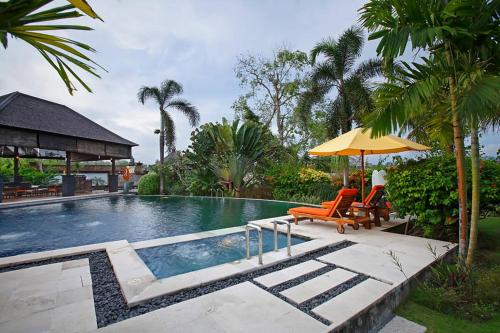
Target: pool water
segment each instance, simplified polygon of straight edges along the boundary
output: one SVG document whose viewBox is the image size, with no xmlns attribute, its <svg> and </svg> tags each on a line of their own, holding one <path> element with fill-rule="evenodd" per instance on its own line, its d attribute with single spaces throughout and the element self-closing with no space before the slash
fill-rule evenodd
<svg viewBox="0 0 500 333">
<path fill-rule="evenodd" d="M 137 252 L 144 262 L 158 279 L 185 273 L 245 258 L 246 255 L 245 232 L 239 232 L 226 235 L 179 243 L 137 250 Z M 273 251 L 274 247 L 274 236 L 272 231 L 268 230 L 263 230 L 263 253 Z M 250 238 L 250 251 L 252 255 L 258 255 L 258 237 L 256 231 L 251 231 Z M 278 245 L 280 249 L 286 247 L 286 234 L 278 233 Z M 292 246 L 306 241 L 306 239 L 296 237 L 292 237 Z"/>
<path fill-rule="evenodd" d="M 297 205 L 284 202 L 222 198 L 173 196 L 165 197 L 115 196 L 105 198 L 81 200 L 19 208 L 0 209 L 0 257 L 118 240 L 133 242 L 243 225 L 252 220 L 267 218 L 285 215 L 288 209 Z"/>
</svg>

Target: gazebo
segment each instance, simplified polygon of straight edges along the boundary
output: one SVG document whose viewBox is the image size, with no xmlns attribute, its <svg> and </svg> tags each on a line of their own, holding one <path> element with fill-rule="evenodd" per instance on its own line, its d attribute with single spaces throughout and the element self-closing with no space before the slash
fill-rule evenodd
<svg viewBox="0 0 500 333">
<path fill-rule="evenodd" d="M 10 157 L 14 159 L 14 183 L 19 182 L 19 158 L 58 158 L 67 160 L 65 174 L 62 178 L 62 196 L 71 196 L 75 195 L 75 176 L 71 174 L 71 162 L 105 160 L 111 160 L 111 172 L 108 176 L 109 192 L 116 192 L 118 188 L 118 177 L 115 166 L 115 159 L 132 159 L 132 147 L 137 146 L 137 144 L 121 137 L 80 114 L 67 106 L 18 92 L 14 92 L 0 97 L 0 157 Z M 2 187 L 0 183 L 0 199 L 2 192 Z"/>
</svg>

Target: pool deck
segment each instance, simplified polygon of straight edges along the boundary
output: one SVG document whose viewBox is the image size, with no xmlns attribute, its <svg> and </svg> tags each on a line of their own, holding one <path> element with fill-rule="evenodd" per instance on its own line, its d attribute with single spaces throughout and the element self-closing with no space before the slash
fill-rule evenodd
<svg viewBox="0 0 500 333">
<path fill-rule="evenodd" d="M 292 247 L 292 257 L 298 257 L 326 246 L 349 241 L 355 244 L 267 275 L 115 323 L 102 328 L 97 328 L 92 294 L 89 290 L 90 268 L 87 260 L 76 260 L 0 273 L 0 332 L 6 332 L 236 332 L 297 332 L 368 331 L 390 317 L 392 311 L 407 291 L 409 284 L 431 265 L 451 252 L 457 245 L 439 241 L 382 231 L 395 223 L 384 223 L 382 227 L 355 230 L 347 228 L 345 234 L 338 234 L 334 223 L 304 221 L 292 226 L 292 234 L 313 239 Z M 217 236 L 242 231 L 242 226 L 187 235 L 130 243 L 125 240 L 9 257 L 0 259 L 0 267 L 102 250 L 106 250 L 128 307 L 145 302 L 154 297 L 204 285 L 228 277 L 270 266 L 289 259 L 284 249 L 263 254 L 263 265 L 259 265 L 256 257 L 245 259 L 163 279 L 157 279 L 136 253 L 137 249 Z M 333 296 L 323 296 L 357 277 L 365 277 L 362 281 Z M 271 230 L 273 218 L 253 222 Z M 310 315 L 300 310 L 300 305 L 313 304 Z M 291 288 L 286 285 L 291 281 L 295 281 Z M 279 294 L 270 293 L 275 288 Z"/>
</svg>

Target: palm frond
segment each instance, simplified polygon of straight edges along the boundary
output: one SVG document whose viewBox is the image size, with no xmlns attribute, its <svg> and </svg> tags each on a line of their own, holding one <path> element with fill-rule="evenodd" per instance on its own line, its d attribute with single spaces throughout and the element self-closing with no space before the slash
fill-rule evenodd
<svg viewBox="0 0 500 333">
<path fill-rule="evenodd" d="M 92 64 L 104 69 L 81 51 L 96 52 L 93 48 L 86 44 L 70 39 L 39 32 L 41 31 L 72 30 L 87 31 L 92 29 L 86 26 L 57 24 L 58 25 L 45 25 L 40 23 L 65 19 L 77 18 L 83 16 L 76 8 L 92 18 L 100 18 L 84 0 L 68 0 L 71 4 L 52 8 L 45 10 L 39 10 L 53 0 L 33 1 L 12 0 L 0 5 L 0 41 L 6 50 L 8 46 L 8 35 L 24 41 L 34 47 L 56 71 L 66 86 L 71 95 L 76 88 L 72 82 L 71 77 L 75 78 L 87 91 L 91 92 L 90 88 L 76 73 L 68 62 L 95 76 L 100 77 L 94 70 Z"/>
<path fill-rule="evenodd" d="M 148 87 L 144 86 L 139 89 L 139 90 L 137 95 L 138 99 L 141 104 L 144 104 L 146 100 L 150 99 L 154 99 L 158 104 L 160 108 L 162 110 L 165 102 L 162 98 L 162 96 L 160 90 L 156 87 Z"/>
<path fill-rule="evenodd" d="M 200 118 L 200 115 L 197 109 L 197 108 L 187 101 L 183 99 L 177 99 L 170 101 L 167 105 L 167 107 L 170 107 L 175 109 L 183 113 L 188 119 L 191 126 L 197 126 L 199 122 Z"/>
<path fill-rule="evenodd" d="M 170 115 L 166 112 L 163 112 L 164 130 L 165 143 L 165 147 L 168 153 L 169 152 L 175 151 L 176 131 L 174 122 Z"/>
<path fill-rule="evenodd" d="M 181 84 L 173 80 L 166 80 L 161 83 L 160 89 L 159 89 L 165 101 L 170 100 L 173 96 L 178 95 L 183 93 L 183 88 Z"/>
<path fill-rule="evenodd" d="M 328 58 L 332 59 L 335 57 L 337 45 L 336 41 L 332 38 L 327 38 L 329 39 L 325 39 L 318 43 L 314 46 L 310 53 L 311 63 L 314 64 L 316 63 L 316 60 L 319 55 L 322 54 Z"/>
<path fill-rule="evenodd" d="M 360 56 L 364 43 L 364 39 L 363 30 L 359 27 L 353 26 L 344 31 L 338 40 L 337 45 L 333 59 L 332 59 L 335 64 L 338 73 L 349 73 L 354 65 L 356 59 Z"/>
<path fill-rule="evenodd" d="M 366 60 L 360 63 L 354 72 L 354 76 L 358 77 L 364 81 L 371 79 L 375 77 L 383 75 L 383 71 L 384 67 L 383 64 L 383 60 L 376 58 Z"/>
</svg>

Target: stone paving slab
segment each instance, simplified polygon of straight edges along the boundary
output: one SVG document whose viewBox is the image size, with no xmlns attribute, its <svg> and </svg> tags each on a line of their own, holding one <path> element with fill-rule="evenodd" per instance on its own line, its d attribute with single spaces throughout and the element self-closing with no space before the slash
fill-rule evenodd
<svg viewBox="0 0 500 333">
<path fill-rule="evenodd" d="M 386 324 L 378 333 L 424 333 L 428 330 L 425 327 L 414 322 L 399 316 L 396 316 Z"/>
<path fill-rule="evenodd" d="M 91 278 L 88 259 L 79 260 L 69 261 L 6 272 L 0 274 L 0 332 L 44 332 L 57 333 L 86 332 L 97 328 L 94 306 Z"/>
<path fill-rule="evenodd" d="M 326 331 L 326 326 L 287 303 L 249 282 L 243 283 L 164 308 L 99 329 L 96 333 L 110 333 L 115 332 L 124 333 L 131 332 L 154 333 L 167 332 L 171 333 L 200 332 L 206 333 L 233 332 L 258 332 L 262 333 L 269 332 L 275 333 L 284 332 L 305 332 L 312 333 Z"/>
<path fill-rule="evenodd" d="M 291 288 L 282 291 L 281 294 L 297 304 L 300 304 L 333 288 L 358 275 L 357 274 L 338 268 Z"/>
<path fill-rule="evenodd" d="M 368 279 L 344 292 L 332 299 L 320 305 L 312 310 L 316 314 L 332 322 L 332 328 L 337 327 L 347 320 L 361 312 L 383 297 L 388 292 L 393 288 L 390 285 L 373 279 Z"/>
<path fill-rule="evenodd" d="M 280 284 L 293 279 L 307 274 L 322 268 L 327 265 L 314 260 L 310 260 L 287 268 L 264 275 L 259 277 L 253 280 L 269 288 Z"/>
<path fill-rule="evenodd" d="M 401 272 L 388 251 L 374 246 L 362 244 L 356 244 L 318 258 L 319 260 L 333 264 L 354 271 L 359 272 L 372 277 L 396 285 L 406 280 L 406 276 L 409 277 L 413 275 L 428 264 L 432 263 L 433 259 L 427 259 L 428 261 L 423 265 L 417 257 L 425 256 L 419 253 L 415 253 L 411 256 L 398 251 L 392 251 L 402 265 L 403 272 Z M 425 249 L 420 250 L 425 252 Z"/>
</svg>

